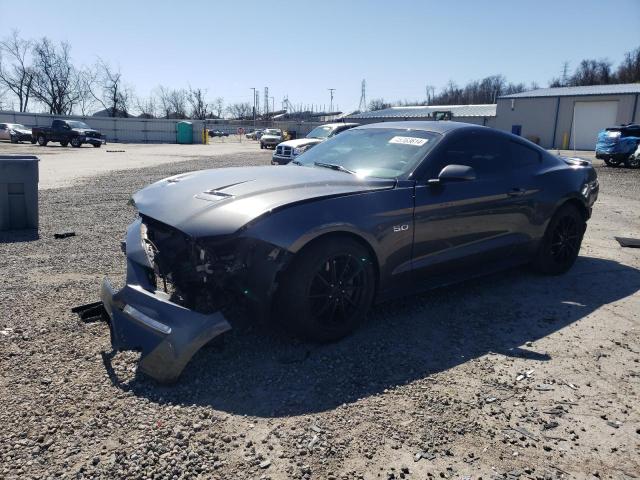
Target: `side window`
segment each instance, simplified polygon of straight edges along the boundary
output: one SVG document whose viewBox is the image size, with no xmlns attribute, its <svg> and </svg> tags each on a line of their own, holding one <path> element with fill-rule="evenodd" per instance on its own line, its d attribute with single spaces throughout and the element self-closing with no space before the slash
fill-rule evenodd
<svg viewBox="0 0 640 480">
<path fill-rule="evenodd" d="M 62 121 L 58 120 L 54 120 L 52 123 L 52 128 L 55 129 L 61 129 L 62 127 Z"/>
<path fill-rule="evenodd" d="M 514 141 L 510 141 L 510 163 L 513 168 L 522 168 L 539 164 L 541 160 L 540 153 L 534 149 L 520 143 Z"/>
<path fill-rule="evenodd" d="M 6 125 L 7 124 L 0 124 L 0 130 L 5 130 L 7 128 Z"/>
<path fill-rule="evenodd" d="M 433 166 L 431 179 L 437 176 L 443 167 L 454 164 L 473 167 L 478 178 L 485 178 L 498 174 L 503 171 L 507 162 L 507 141 L 501 136 L 486 132 L 473 132 L 471 133 L 464 133 L 446 143 L 440 151 L 437 160 Z"/>
</svg>

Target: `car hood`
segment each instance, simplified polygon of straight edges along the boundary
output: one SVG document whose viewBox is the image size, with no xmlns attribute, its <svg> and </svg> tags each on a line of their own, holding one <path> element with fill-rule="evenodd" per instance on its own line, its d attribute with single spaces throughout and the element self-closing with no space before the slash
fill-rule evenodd
<svg viewBox="0 0 640 480">
<path fill-rule="evenodd" d="M 77 134 L 85 135 L 88 133 L 100 133 L 96 130 L 92 129 L 73 129 L 73 131 L 79 133 Z"/>
<path fill-rule="evenodd" d="M 13 128 L 9 130 L 12 130 L 21 134 L 31 134 L 31 130 L 30 129 L 14 128 Z"/>
<path fill-rule="evenodd" d="M 301 139 L 290 140 L 283 142 L 278 145 L 286 146 L 294 148 L 299 147 L 305 145 L 313 144 L 317 144 L 322 142 L 322 140 L 315 138 L 299 138 Z"/>
<path fill-rule="evenodd" d="M 134 194 L 133 199 L 140 213 L 176 228 L 193 237 L 203 237 L 232 234 L 253 220 L 276 209 L 297 203 L 317 199 L 393 188 L 396 180 L 364 178 L 325 168 L 294 166 L 266 167 L 245 167 L 214 169 L 187 173 L 168 178 L 155 183 Z"/>
</svg>

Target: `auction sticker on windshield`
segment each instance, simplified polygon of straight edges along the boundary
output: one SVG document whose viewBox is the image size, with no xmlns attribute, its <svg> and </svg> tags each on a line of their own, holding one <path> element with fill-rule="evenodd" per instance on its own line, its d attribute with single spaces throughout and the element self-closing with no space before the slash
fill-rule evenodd
<svg viewBox="0 0 640 480">
<path fill-rule="evenodd" d="M 427 140 L 429 139 L 412 137 L 399 136 L 395 136 L 390 139 L 388 143 L 402 144 L 409 145 L 418 146 L 422 146 L 429 141 Z"/>
</svg>

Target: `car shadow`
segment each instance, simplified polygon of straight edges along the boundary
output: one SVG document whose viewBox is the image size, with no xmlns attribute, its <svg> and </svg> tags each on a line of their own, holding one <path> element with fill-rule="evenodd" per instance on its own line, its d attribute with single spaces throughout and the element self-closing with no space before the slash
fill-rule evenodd
<svg viewBox="0 0 640 480">
<path fill-rule="evenodd" d="M 534 343 L 584 318 L 602 306 L 629 296 L 640 289 L 640 270 L 609 260 L 580 256 L 573 269 L 565 275 L 554 277 L 539 276 L 522 268 L 382 304 L 374 308 L 367 323 L 352 335 L 335 344 L 315 345 L 297 342 L 267 325 L 236 324 L 220 344 L 203 348 L 187 366 L 178 383 L 170 386 L 160 385 L 140 373 L 125 384 L 112 377 L 113 383 L 153 402 L 205 406 L 230 413 L 264 417 L 277 417 L 320 412 L 436 374 L 492 352 L 537 362 L 549 361 L 551 357 Z"/>
</svg>

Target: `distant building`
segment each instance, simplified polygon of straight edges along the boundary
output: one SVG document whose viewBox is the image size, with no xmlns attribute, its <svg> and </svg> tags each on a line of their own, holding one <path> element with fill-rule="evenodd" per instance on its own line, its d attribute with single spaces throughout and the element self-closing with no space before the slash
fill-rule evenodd
<svg viewBox="0 0 640 480">
<path fill-rule="evenodd" d="M 380 110 L 349 114 L 343 117 L 344 121 L 355 122 L 363 124 L 370 123 L 390 121 L 396 121 L 437 120 L 443 118 L 449 118 L 454 121 L 464 122 L 469 123 L 488 126 L 494 126 L 496 115 L 496 104 L 483 104 L 481 105 L 450 105 L 410 106 L 392 107 Z"/>
<path fill-rule="evenodd" d="M 96 117 L 111 117 L 128 118 L 133 116 L 126 112 L 115 108 L 115 115 L 114 113 L 114 109 L 108 108 L 96 112 L 91 116 Z"/>
<path fill-rule="evenodd" d="M 499 97 L 497 103 L 496 128 L 521 135 L 535 141 L 545 148 L 553 148 L 590 150 L 594 149 L 598 132 L 607 127 L 627 123 L 640 123 L 640 83 L 622 84 L 548 88 L 535 90 Z"/>
</svg>

